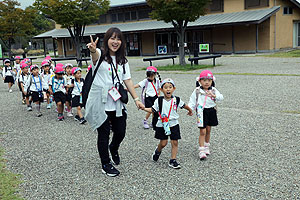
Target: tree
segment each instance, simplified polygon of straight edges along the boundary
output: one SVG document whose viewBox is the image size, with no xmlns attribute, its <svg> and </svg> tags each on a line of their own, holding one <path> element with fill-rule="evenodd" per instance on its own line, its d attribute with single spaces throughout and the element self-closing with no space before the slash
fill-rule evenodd
<svg viewBox="0 0 300 200">
<path fill-rule="evenodd" d="M 109 7 L 109 0 L 35 0 L 33 5 L 44 14 L 48 17 L 52 19 L 63 28 L 66 28 L 69 32 L 76 49 L 77 58 L 81 58 L 81 52 L 80 48 L 82 43 L 86 25 L 93 23 L 98 20 L 100 15 L 106 13 Z"/>
<path fill-rule="evenodd" d="M 0 2 L 0 37 L 3 43 L 9 51 L 9 57 L 11 57 L 11 46 L 17 36 L 24 36 L 30 34 L 31 30 L 34 28 L 32 24 L 32 22 L 34 18 L 34 12 L 31 10 L 25 10 L 16 7 L 21 5 L 17 2 L 19 1 L 11 0 L 4 0 Z"/>
<path fill-rule="evenodd" d="M 179 42 L 179 59 L 180 65 L 185 65 L 184 42 L 184 38 L 186 27 L 187 29 L 188 22 L 192 22 L 199 18 L 202 15 L 206 14 L 206 10 L 208 3 L 212 0 L 146 0 L 149 6 L 153 8 L 153 10 L 150 14 L 153 19 L 161 20 L 167 23 L 172 23 L 178 36 Z"/>
</svg>

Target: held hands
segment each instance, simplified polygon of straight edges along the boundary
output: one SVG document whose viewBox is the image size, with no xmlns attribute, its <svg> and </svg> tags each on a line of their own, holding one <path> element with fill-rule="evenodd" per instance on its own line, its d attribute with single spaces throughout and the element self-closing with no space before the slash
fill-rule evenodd
<svg viewBox="0 0 300 200">
<path fill-rule="evenodd" d="M 188 111 L 187 115 L 192 116 L 193 114 L 192 110 L 188 110 Z"/>
<path fill-rule="evenodd" d="M 144 110 L 145 108 L 144 104 L 138 100 L 136 101 L 135 102 L 135 103 L 138 109 Z"/>
<path fill-rule="evenodd" d="M 98 39 L 98 36 L 94 42 L 93 39 L 91 35 L 90 36 L 91 42 L 87 44 L 87 46 L 89 49 L 91 53 L 96 53 L 96 50 L 99 37 Z"/>
</svg>

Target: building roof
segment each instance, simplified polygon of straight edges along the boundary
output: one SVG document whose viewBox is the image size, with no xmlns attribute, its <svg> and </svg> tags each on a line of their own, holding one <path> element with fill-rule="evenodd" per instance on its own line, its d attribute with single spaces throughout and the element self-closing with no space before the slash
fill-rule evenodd
<svg viewBox="0 0 300 200">
<path fill-rule="evenodd" d="M 300 0 L 291 0 L 291 2 L 293 2 L 295 4 L 300 8 Z"/>
<path fill-rule="evenodd" d="M 219 14 L 207 15 L 199 17 L 196 21 L 188 23 L 188 28 L 199 27 L 204 28 L 214 26 L 223 26 L 243 24 L 258 24 L 266 20 L 280 9 L 280 6 L 276 6 L 271 8 L 265 9 L 244 11 L 242 12 L 227 13 Z M 105 33 L 109 28 L 113 27 L 117 27 L 123 32 L 153 31 L 158 30 L 162 30 L 173 29 L 173 25 L 170 23 L 166 23 L 162 21 L 150 20 L 148 21 L 140 21 L 128 23 L 112 24 L 89 26 L 86 27 L 84 36 L 86 36 Z M 60 38 L 64 37 L 68 38 L 70 35 L 67 29 L 55 29 L 36 36 L 35 35 L 34 39 L 50 38 Z"/>
</svg>

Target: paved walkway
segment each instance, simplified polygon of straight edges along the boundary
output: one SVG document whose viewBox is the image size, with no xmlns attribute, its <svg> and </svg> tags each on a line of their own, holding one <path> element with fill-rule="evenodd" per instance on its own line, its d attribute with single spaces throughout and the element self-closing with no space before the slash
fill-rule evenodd
<svg viewBox="0 0 300 200">
<path fill-rule="evenodd" d="M 54 109 L 46 110 L 46 105 L 41 106 L 44 115 L 40 118 L 36 118 L 33 112 L 28 113 L 25 106 L 21 104 L 20 95 L 15 86 L 11 94 L 7 92 L 7 86 L 0 82 L 0 133 L 8 133 L 0 136 L 0 145 L 6 149 L 5 157 L 8 161 L 8 168 L 15 173 L 22 175 L 23 183 L 20 187 L 20 194 L 26 199 L 189 199 L 300 199 L 300 149 L 299 145 L 300 137 L 300 115 L 292 113 L 300 110 L 299 101 L 300 97 L 299 88 L 300 76 L 261 76 L 239 75 L 217 75 L 216 86 L 224 95 L 224 102 L 218 106 L 219 126 L 212 129 L 211 148 L 212 154 L 204 163 L 198 159 L 197 141 L 199 132 L 195 124 L 195 117 L 188 117 L 185 110 L 180 111 L 180 121 L 182 138 L 179 142 L 178 160 L 183 168 L 175 171 L 167 166 L 170 155 L 170 143 L 163 151 L 158 163 L 151 162 L 151 155 L 158 142 L 154 137 L 153 130 L 142 130 L 141 121 L 146 113 L 142 111 L 137 111 L 131 99 L 128 105 L 128 121 L 127 135 L 120 149 L 121 163 L 118 168 L 121 172 L 120 177 L 110 178 L 102 174 L 100 162 L 96 147 L 96 134 L 91 131 L 88 125 L 80 125 L 71 118 L 67 118 L 64 122 L 57 122 Z M 247 73 L 300 74 L 299 59 L 295 58 L 284 59 L 280 58 L 246 57 L 235 57 L 225 56 L 217 60 L 217 64 L 222 65 L 211 69 L 215 73 L 235 72 Z M 195 78 L 200 70 L 186 74 L 171 72 L 161 72 L 162 78 L 170 77 L 175 80 L 177 87 L 175 94 L 187 103 L 195 85 Z M 136 70 L 140 67 L 147 66 L 140 58 L 129 59 L 133 79 L 135 83 L 145 78 L 145 72 Z M 172 60 L 153 62 L 159 64 L 171 63 Z M 203 63 L 212 63 L 209 59 Z"/>
</svg>

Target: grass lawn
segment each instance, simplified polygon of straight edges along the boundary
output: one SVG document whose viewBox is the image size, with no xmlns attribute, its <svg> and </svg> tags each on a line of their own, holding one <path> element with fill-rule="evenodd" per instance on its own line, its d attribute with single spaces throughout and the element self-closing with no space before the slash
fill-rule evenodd
<svg viewBox="0 0 300 200">
<path fill-rule="evenodd" d="M 281 58 L 290 57 L 300 57 L 300 50 L 291 50 L 293 51 L 283 52 L 277 52 L 273 54 L 267 55 L 258 55 L 256 56 L 271 57 L 283 57 Z"/>
<path fill-rule="evenodd" d="M 19 175 L 14 174 L 10 172 L 6 169 L 6 164 L 5 166 L 6 161 L 3 157 L 4 151 L 1 147 L 0 150 L 0 199 L 3 200 L 12 200 L 10 199 L 18 200 L 22 199 L 16 193 L 18 189 L 18 185 L 20 184 Z"/>
<path fill-rule="evenodd" d="M 208 68 L 213 68 L 214 66 L 212 65 L 195 65 L 191 66 L 190 64 L 182 65 L 184 66 L 177 64 L 175 65 L 158 66 L 154 66 L 159 70 L 157 71 L 189 71 L 201 69 Z M 146 67 L 142 68 L 138 70 L 146 70 Z M 217 65 L 215 66 L 220 66 L 221 65 Z"/>
</svg>

